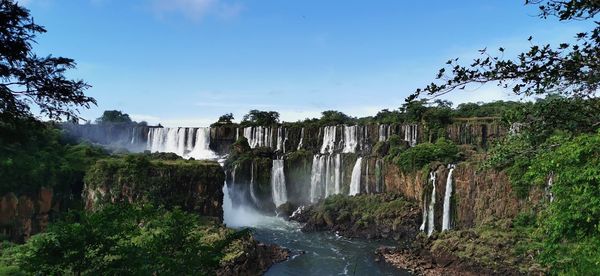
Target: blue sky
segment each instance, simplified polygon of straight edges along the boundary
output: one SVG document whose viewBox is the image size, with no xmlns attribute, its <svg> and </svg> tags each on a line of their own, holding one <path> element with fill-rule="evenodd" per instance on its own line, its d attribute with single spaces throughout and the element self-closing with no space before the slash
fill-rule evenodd
<svg viewBox="0 0 600 276">
<path fill-rule="evenodd" d="M 526 7 L 518 0 L 405 1 L 395 0 L 362 1 L 350 0 L 95 0 L 21 0 L 31 11 L 37 23 L 46 27 L 49 31 L 38 38 L 37 53 L 58 55 L 73 58 L 78 62 L 78 69 L 69 75 L 82 78 L 94 86 L 86 93 L 98 99 L 98 106 L 81 112 L 84 118 L 95 119 L 106 109 L 117 109 L 131 114 L 134 119 L 171 126 L 203 126 L 215 121 L 222 114 L 232 112 L 238 120 L 250 109 L 277 110 L 287 122 L 319 115 L 322 110 L 336 109 L 353 116 L 373 115 L 382 108 L 396 109 L 412 91 L 432 81 L 438 68 L 449 58 L 458 57 L 464 60 L 475 57 L 478 49 L 506 47 L 509 55 L 528 46 L 527 38 L 534 33 L 534 41 L 554 43 L 570 39 L 576 32 L 586 30 L 581 22 L 564 23 L 536 18 L 536 7 Z M 509 94 L 493 85 L 451 94 L 445 97 L 455 103 L 507 99 Z"/>
</svg>

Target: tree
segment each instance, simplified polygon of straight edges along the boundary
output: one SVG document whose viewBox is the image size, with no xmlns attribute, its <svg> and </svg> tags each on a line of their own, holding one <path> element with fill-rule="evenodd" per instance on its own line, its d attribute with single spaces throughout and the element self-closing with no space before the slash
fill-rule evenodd
<svg viewBox="0 0 600 276">
<path fill-rule="evenodd" d="M 280 113 L 273 111 L 268 111 L 250 110 L 248 114 L 244 115 L 242 122 L 242 124 L 260 125 L 262 126 L 271 125 L 279 123 L 279 119 Z"/>
<path fill-rule="evenodd" d="M 35 24 L 33 18 L 27 10 L 11 0 L 0 0 L 0 120 L 10 120 L 15 118 L 31 116 L 29 104 L 35 104 L 39 109 L 41 113 L 49 118 L 58 120 L 65 118 L 71 121 L 75 121 L 79 119 L 77 107 L 89 108 L 91 104 L 96 104 L 95 99 L 85 96 L 83 91 L 91 86 L 81 80 L 72 80 L 65 77 L 66 70 L 75 68 L 75 61 L 69 58 L 48 56 L 40 57 L 32 52 L 32 46 L 35 42 L 36 35 L 47 31 L 42 26 Z"/>
<path fill-rule="evenodd" d="M 101 117 L 96 119 L 96 123 L 100 124 L 107 123 L 132 123 L 132 120 L 131 120 L 129 115 L 121 111 L 113 110 L 106 110 L 108 111 L 104 111 L 103 115 Z"/>
<path fill-rule="evenodd" d="M 332 125 L 347 124 L 352 122 L 352 118 L 349 116 L 339 111 L 329 110 L 328 111 L 324 111 L 322 112 L 322 116 L 320 120 L 322 125 Z"/>
<path fill-rule="evenodd" d="M 233 122 L 234 118 L 233 114 L 231 113 L 227 113 L 229 114 L 225 114 L 221 116 L 220 115 L 218 122 L 220 123 L 227 124 L 231 124 Z"/>
<path fill-rule="evenodd" d="M 536 95 L 550 93 L 559 93 L 566 96 L 593 97 L 600 88 L 600 22 L 594 21 L 595 26 L 591 31 L 576 34 L 575 41 L 568 43 L 561 43 L 556 48 L 549 44 L 543 45 L 532 45 L 529 50 L 520 54 L 514 59 L 507 59 L 503 56 L 505 49 L 501 47 L 498 50 L 499 56 L 495 56 L 486 49 L 480 50 L 482 57 L 476 59 L 468 66 L 461 65 L 457 58 L 446 61 L 446 67 L 440 69 L 436 77 L 438 81 L 416 90 L 406 101 L 412 101 L 424 93 L 433 96 L 438 96 L 449 92 L 455 89 L 465 89 L 468 85 L 494 82 L 502 87 L 511 89 L 516 95 Z M 525 5 L 539 5 L 540 12 L 539 17 L 545 19 L 549 17 L 557 17 L 560 21 L 583 20 L 593 20 L 600 10 L 600 0 L 526 0 Z M 530 35 L 529 42 L 533 41 Z"/>
<path fill-rule="evenodd" d="M 177 209 L 169 210 L 149 205 L 109 204 L 94 212 L 84 211 L 74 211 L 64 214 L 61 219 L 51 224 L 46 232 L 34 236 L 25 244 L 6 252 L 12 256 L 7 256 L 2 251 L 0 261 L 4 259 L 9 261 L 6 265 L 20 269 L 33 275 L 154 275 L 214 275 L 220 266 L 221 261 L 227 257 L 241 255 L 250 236 L 249 230 L 234 231 L 223 227 L 216 221 Z"/>
</svg>

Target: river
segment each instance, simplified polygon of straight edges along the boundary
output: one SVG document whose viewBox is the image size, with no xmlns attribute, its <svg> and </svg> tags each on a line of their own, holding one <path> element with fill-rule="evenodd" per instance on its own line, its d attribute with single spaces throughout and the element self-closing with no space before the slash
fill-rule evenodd
<svg viewBox="0 0 600 276">
<path fill-rule="evenodd" d="M 262 215 L 250 208 L 244 207 L 233 208 L 228 191 L 224 187 L 224 219 L 226 226 L 234 228 L 251 228 L 256 239 L 264 243 L 275 244 L 291 250 L 291 256 L 289 260 L 273 265 L 264 275 L 299 275 L 303 276 L 316 275 L 411 275 L 405 271 L 401 271 L 382 262 L 376 262 L 374 253 L 376 248 L 382 245 L 393 245 L 393 242 L 387 242 L 357 239 L 349 239 L 328 232 L 310 233 L 300 232 L 301 225 L 295 222 L 286 221 L 278 217 Z"/>
</svg>

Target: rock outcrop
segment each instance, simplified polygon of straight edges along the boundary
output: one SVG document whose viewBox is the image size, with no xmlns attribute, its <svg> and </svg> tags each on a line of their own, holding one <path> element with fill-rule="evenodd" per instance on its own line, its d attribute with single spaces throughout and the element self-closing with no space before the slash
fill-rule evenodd
<svg viewBox="0 0 600 276">
<path fill-rule="evenodd" d="M 112 158 L 101 160 L 91 167 L 85 178 L 84 197 L 86 209 L 92 209 L 99 204 L 119 202 L 127 202 L 131 203 L 145 201 L 168 207 L 179 206 L 185 210 L 205 216 L 217 217 L 222 221 L 223 213 L 223 194 L 222 189 L 224 184 L 225 176 L 221 167 L 217 162 L 209 161 L 164 160 L 149 160 L 139 156 L 132 156 L 123 158 Z"/>
<path fill-rule="evenodd" d="M 44 231 L 48 224 L 52 213 L 58 209 L 58 205 L 53 200 L 53 189 L 41 188 L 37 195 L 22 195 L 18 196 L 13 193 L 6 194 L 0 197 L 0 233 L 11 241 L 21 243 L 25 241 L 33 235 Z"/>
</svg>

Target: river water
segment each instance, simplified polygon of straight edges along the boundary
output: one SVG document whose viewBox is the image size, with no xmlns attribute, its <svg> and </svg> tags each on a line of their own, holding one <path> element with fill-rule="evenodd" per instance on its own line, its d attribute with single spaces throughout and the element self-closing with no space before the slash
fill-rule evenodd
<svg viewBox="0 0 600 276">
<path fill-rule="evenodd" d="M 374 241 L 358 239 L 348 239 L 328 232 L 312 233 L 304 233 L 300 231 L 301 225 L 295 222 L 289 222 L 277 217 L 263 215 L 247 207 L 233 207 L 227 190 L 224 186 L 224 219 L 226 226 L 234 228 L 251 228 L 256 239 L 266 244 L 276 244 L 291 250 L 291 259 L 274 265 L 264 275 L 299 275 L 303 276 L 316 275 L 411 275 L 407 272 L 396 269 L 382 262 L 376 262 L 374 253 L 376 248 L 382 245 L 393 245 L 393 242 Z"/>
</svg>

